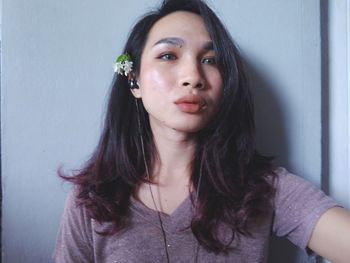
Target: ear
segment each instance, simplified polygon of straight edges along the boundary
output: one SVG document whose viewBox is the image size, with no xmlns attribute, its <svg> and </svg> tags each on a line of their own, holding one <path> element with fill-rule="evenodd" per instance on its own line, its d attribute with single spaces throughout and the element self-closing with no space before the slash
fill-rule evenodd
<svg viewBox="0 0 350 263">
<path fill-rule="evenodd" d="M 133 88 L 135 89 L 130 89 L 131 92 L 135 98 L 141 98 L 142 97 L 141 90 L 140 88 Z"/>
</svg>

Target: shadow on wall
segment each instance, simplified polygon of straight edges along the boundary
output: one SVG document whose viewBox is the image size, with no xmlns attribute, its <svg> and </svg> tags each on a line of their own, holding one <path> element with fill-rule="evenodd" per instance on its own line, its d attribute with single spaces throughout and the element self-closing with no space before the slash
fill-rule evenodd
<svg viewBox="0 0 350 263">
<path fill-rule="evenodd" d="M 246 58 L 243 56 L 244 61 L 251 89 L 254 99 L 256 128 L 257 136 L 257 147 L 260 153 L 266 155 L 275 157 L 275 164 L 280 166 L 291 167 L 289 161 L 290 151 L 287 130 L 288 125 L 283 106 L 278 98 L 278 94 L 275 92 L 279 89 L 262 73 Z M 304 252 L 286 239 L 273 236 L 270 243 L 269 252 L 269 257 L 267 262 L 272 263 L 281 263 L 320 262 L 316 258 L 310 257 Z"/>
<path fill-rule="evenodd" d="M 284 108 L 278 96 L 277 92 L 279 88 L 254 66 L 248 59 L 244 58 L 244 61 L 251 90 L 254 99 L 256 131 L 257 137 L 257 148 L 262 154 L 275 157 L 275 164 L 281 166 L 288 168 L 290 167 L 289 160 L 290 153 L 289 152 L 289 144 L 287 134 L 288 123 L 286 123 L 287 118 L 285 114 Z"/>
</svg>

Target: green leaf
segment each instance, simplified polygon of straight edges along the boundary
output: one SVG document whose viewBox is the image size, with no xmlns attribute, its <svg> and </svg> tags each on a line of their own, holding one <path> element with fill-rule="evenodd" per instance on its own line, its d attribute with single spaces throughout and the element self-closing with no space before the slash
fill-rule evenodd
<svg viewBox="0 0 350 263">
<path fill-rule="evenodd" d="M 126 61 L 131 61 L 131 58 L 129 54 L 126 53 L 121 55 L 117 58 L 116 62 L 118 62 L 122 63 Z"/>
</svg>

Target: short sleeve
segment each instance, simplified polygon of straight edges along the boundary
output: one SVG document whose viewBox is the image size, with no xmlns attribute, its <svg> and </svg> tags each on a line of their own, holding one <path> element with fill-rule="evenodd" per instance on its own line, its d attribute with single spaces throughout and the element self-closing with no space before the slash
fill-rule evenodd
<svg viewBox="0 0 350 263">
<path fill-rule="evenodd" d="M 92 242 L 92 232 L 91 219 L 87 214 L 86 210 L 81 206 L 77 205 L 76 198 L 76 191 L 71 191 L 68 196 L 63 214 L 54 252 L 53 256 L 56 263 L 87 263 L 94 262 Z"/>
<path fill-rule="evenodd" d="M 273 231 L 276 236 L 285 237 L 293 243 L 308 252 L 307 247 L 308 244 L 315 226 L 321 215 L 329 209 L 338 205 L 336 202 L 326 195 L 322 191 L 305 180 L 297 176 L 290 173 L 285 168 L 278 168 L 277 170 L 276 191 L 274 212 Z"/>
</svg>

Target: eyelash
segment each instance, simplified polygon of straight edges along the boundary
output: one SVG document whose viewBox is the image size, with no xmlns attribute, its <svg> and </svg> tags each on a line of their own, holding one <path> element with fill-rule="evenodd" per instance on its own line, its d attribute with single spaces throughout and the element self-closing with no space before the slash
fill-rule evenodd
<svg viewBox="0 0 350 263">
<path fill-rule="evenodd" d="M 165 54 L 161 54 L 158 58 L 159 59 L 168 61 L 173 60 L 177 59 L 175 58 L 177 57 L 173 54 L 169 53 L 163 53 Z M 202 61 L 203 64 L 216 65 L 216 58 L 214 57 L 206 57 L 208 58 L 203 58 Z"/>
<path fill-rule="evenodd" d="M 164 60 L 175 60 L 176 58 L 176 56 L 170 53 L 163 53 L 165 54 L 161 54 L 158 58 Z"/>
<path fill-rule="evenodd" d="M 202 62 L 203 64 L 216 65 L 216 58 L 214 57 L 208 57 L 210 58 L 206 58 L 202 59 Z M 206 61 L 211 61 L 209 62 L 204 62 Z"/>
</svg>

